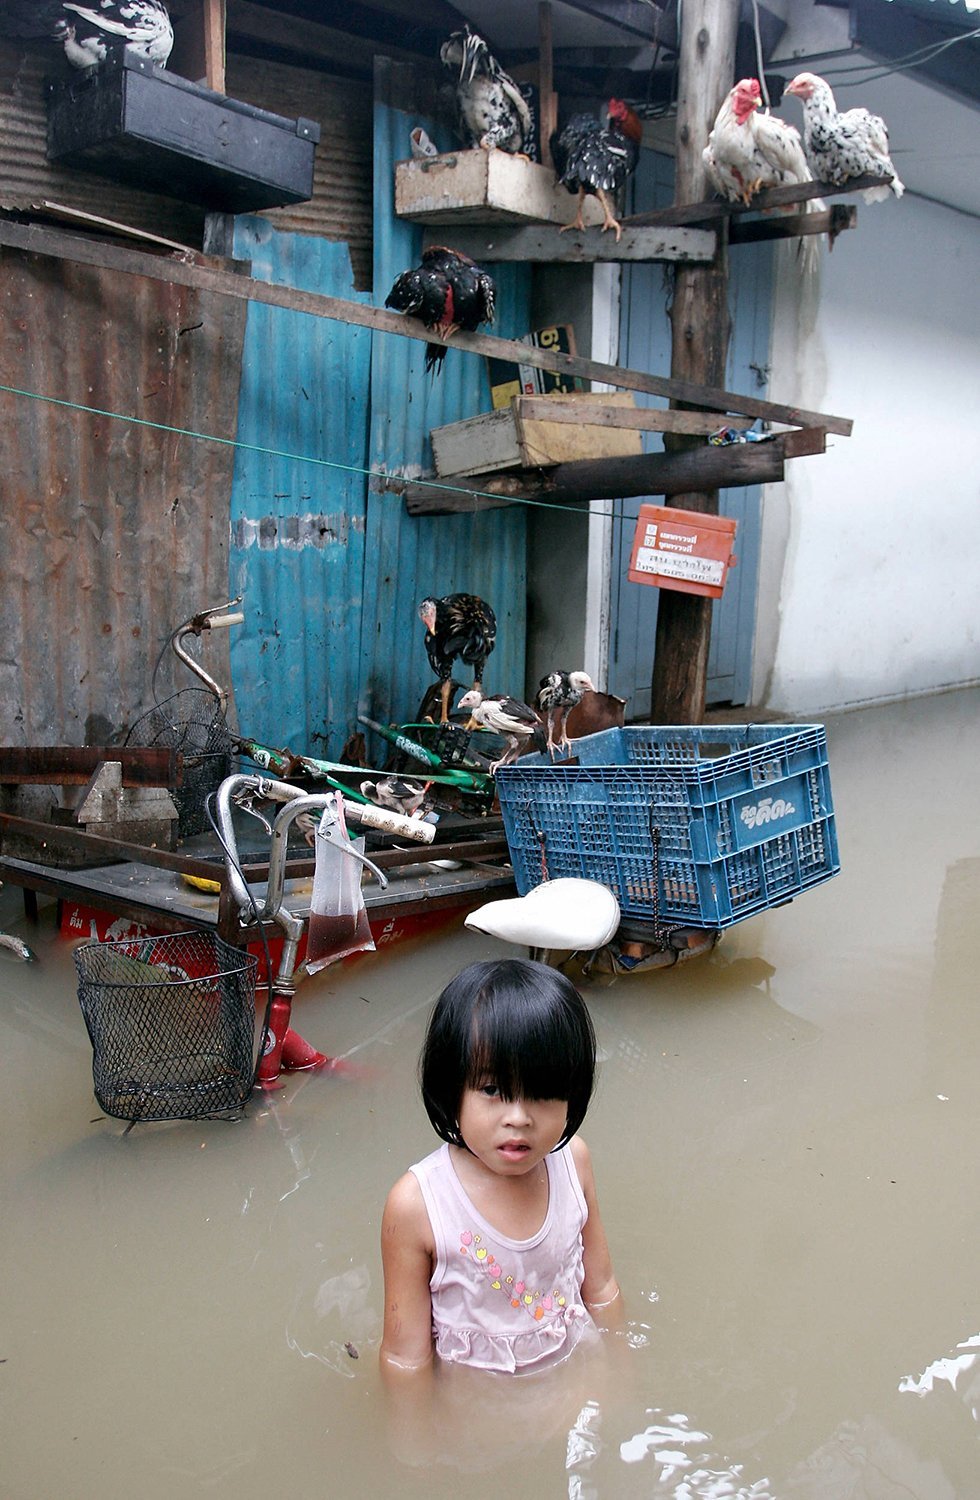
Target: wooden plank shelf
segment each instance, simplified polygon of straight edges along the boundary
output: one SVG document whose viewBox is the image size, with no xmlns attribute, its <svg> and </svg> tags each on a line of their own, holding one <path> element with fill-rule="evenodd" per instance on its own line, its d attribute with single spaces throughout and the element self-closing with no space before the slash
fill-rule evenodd
<svg viewBox="0 0 980 1500">
<path fill-rule="evenodd" d="M 712 261 L 716 253 L 717 235 L 713 230 L 693 228 L 624 228 L 619 242 L 612 233 L 595 229 L 563 231 L 553 225 L 525 225 L 520 227 L 504 226 L 490 230 L 467 228 L 453 232 L 452 247 L 480 262 L 585 263 L 608 262 L 652 262 L 659 261 L 705 263 Z M 424 237 L 425 245 L 441 243 L 445 237 L 429 230 Z"/>
<path fill-rule="evenodd" d="M 386 489 L 402 494 L 407 513 L 417 515 L 464 513 L 527 502 L 569 506 L 597 499 L 622 498 L 638 495 L 673 495 L 782 481 L 786 459 L 824 452 L 827 433 L 821 428 L 806 428 L 778 435 L 764 442 L 718 446 L 702 445 L 680 452 L 645 454 L 635 457 L 580 460 L 558 464 L 551 468 L 460 477 L 450 476 L 431 482 L 388 479 Z"/>
</svg>

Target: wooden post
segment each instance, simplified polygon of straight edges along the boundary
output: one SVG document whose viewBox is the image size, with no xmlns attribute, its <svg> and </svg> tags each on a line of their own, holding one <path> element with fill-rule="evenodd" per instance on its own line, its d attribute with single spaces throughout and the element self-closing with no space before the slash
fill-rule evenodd
<svg viewBox="0 0 980 1500">
<path fill-rule="evenodd" d="M 709 196 L 702 155 L 714 117 L 733 80 L 738 5 L 732 0 L 685 0 L 681 37 L 676 149 L 676 204 L 697 202 Z M 652 683 L 651 720 L 663 723 L 700 723 L 704 718 L 712 600 L 664 588 L 660 592 Z M 724 377 L 729 335 L 727 296 L 727 233 L 719 232 L 716 260 L 709 266 L 677 266 L 672 305 L 672 377 L 714 383 Z M 709 490 L 675 494 L 667 502 L 681 508 L 718 514 L 718 491 Z M 705 441 L 667 434 L 665 444 L 672 452 Z"/>
<path fill-rule="evenodd" d="M 554 89 L 553 60 L 553 37 L 551 0 L 539 0 L 538 13 L 539 37 L 538 108 L 538 120 L 540 140 L 540 157 L 543 165 L 553 167 L 550 145 L 550 138 L 557 126 L 558 101 Z"/>
</svg>

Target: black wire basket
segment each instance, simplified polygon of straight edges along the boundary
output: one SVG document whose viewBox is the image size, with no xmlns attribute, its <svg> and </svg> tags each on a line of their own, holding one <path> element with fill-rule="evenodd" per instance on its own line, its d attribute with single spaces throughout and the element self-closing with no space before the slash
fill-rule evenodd
<svg viewBox="0 0 980 1500">
<path fill-rule="evenodd" d="M 232 739 L 220 704 L 213 693 L 203 688 L 185 688 L 176 692 L 141 716 L 131 727 L 124 743 L 131 747 L 173 749 L 184 756 L 182 784 L 171 793 L 178 812 L 178 834 L 183 839 L 206 831 L 209 826 L 205 806 L 208 795 L 216 791 L 224 779 L 233 773 Z"/>
<path fill-rule="evenodd" d="M 93 1049 L 93 1080 L 96 1099 L 108 1116 L 134 1121 L 154 1121 L 222 1116 L 241 1113 L 254 1084 L 255 994 L 257 959 L 204 930 L 176 934 L 86 944 L 75 950 L 79 1002 Z"/>
</svg>

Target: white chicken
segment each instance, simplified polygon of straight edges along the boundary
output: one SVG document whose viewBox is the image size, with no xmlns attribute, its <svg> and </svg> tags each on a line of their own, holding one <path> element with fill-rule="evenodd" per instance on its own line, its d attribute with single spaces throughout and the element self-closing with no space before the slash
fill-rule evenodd
<svg viewBox="0 0 980 1500">
<path fill-rule="evenodd" d="M 707 176 L 718 193 L 730 201 L 749 205 L 756 194 L 763 189 L 813 181 L 799 133 L 794 126 L 769 113 L 758 112 L 762 102 L 758 80 L 746 77 L 736 83 L 721 106 L 702 156 Z M 807 273 L 814 271 L 819 259 L 819 242 L 816 236 L 807 236 L 801 246 L 801 265 Z M 820 198 L 812 198 L 802 205 L 804 212 L 823 212 L 826 206 Z"/>
<path fill-rule="evenodd" d="M 484 696 L 478 687 L 471 690 L 460 699 L 458 708 L 470 712 L 470 725 L 492 730 L 508 739 L 508 749 L 502 757 L 489 767 L 489 774 L 494 775 L 498 769 L 516 759 L 523 744 L 540 732 L 540 722 L 534 710 L 525 703 L 506 695 Z"/>
<path fill-rule="evenodd" d="M 466 145 L 490 150 L 496 148 L 512 153 L 529 157 L 533 150 L 534 124 L 532 112 L 521 88 L 503 69 L 482 38 L 472 31 L 467 23 L 462 30 L 453 33 L 440 49 L 441 62 L 454 75 L 459 134 Z"/>
<path fill-rule="evenodd" d="M 765 188 L 809 182 L 812 178 L 799 133 L 793 126 L 773 115 L 757 113 L 762 102 L 758 80 L 747 78 L 739 81 L 730 91 L 719 111 L 702 156 L 709 181 L 724 198 L 748 206 L 756 193 Z M 822 208 L 821 200 L 810 200 Z"/>
<path fill-rule="evenodd" d="M 838 111 L 832 90 L 825 80 L 805 71 L 793 78 L 784 91 L 802 100 L 804 116 L 803 144 L 808 164 L 815 178 L 839 187 L 856 177 L 870 174 L 890 177 L 892 183 L 863 190 L 862 196 L 867 203 L 886 199 L 890 192 L 899 198 L 905 190 L 891 160 L 887 127 L 881 118 L 860 107 L 843 112 Z"/>
</svg>

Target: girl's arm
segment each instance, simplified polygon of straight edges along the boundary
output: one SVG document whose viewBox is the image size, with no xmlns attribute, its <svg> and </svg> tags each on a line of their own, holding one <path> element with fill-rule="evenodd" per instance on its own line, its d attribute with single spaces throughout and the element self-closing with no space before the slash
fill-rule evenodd
<svg viewBox="0 0 980 1500">
<path fill-rule="evenodd" d="M 590 1153 L 584 1141 L 576 1135 L 569 1143 L 588 1210 L 588 1216 L 582 1232 L 585 1275 L 582 1290 L 583 1300 L 593 1314 L 602 1313 L 601 1322 L 607 1326 L 621 1317 L 622 1300 L 598 1206 Z"/>
<path fill-rule="evenodd" d="M 382 1220 L 381 1243 L 384 1280 L 384 1323 L 380 1354 L 382 1373 L 411 1372 L 429 1368 L 432 1361 L 432 1316 L 429 1283 L 432 1272 L 434 1249 L 429 1221 L 418 1179 L 409 1171 L 394 1186 L 388 1196 Z"/>
</svg>

